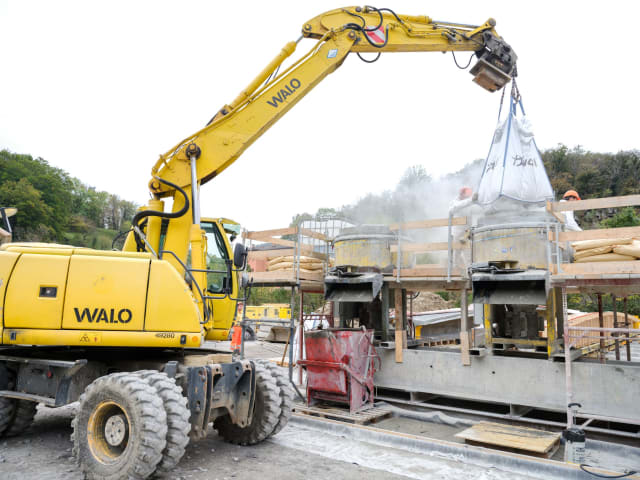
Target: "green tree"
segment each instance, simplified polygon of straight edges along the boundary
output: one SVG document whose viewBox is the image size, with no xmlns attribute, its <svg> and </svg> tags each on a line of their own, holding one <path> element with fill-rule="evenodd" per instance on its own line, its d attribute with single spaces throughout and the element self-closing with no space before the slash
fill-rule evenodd
<svg viewBox="0 0 640 480">
<path fill-rule="evenodd" d="M 637 214 L 636 210 L 632 207 L 625 207 L 617 213 L 612 217 L 604 220 L 601 224 L 606 228 L 612 228 L 625 227 L 640 226 L 640 218 Z"/>
<path fill-rule="evenodd" d="M 35 188 L 25 177 L 17 181 L 10 180 L 0 184 L 0 205 L 17 207 L 19 214 L 12 218 L 15 240 L 49 241 L 54 239 L 55 235 L 55 231 L 51 226 L 53 219 L 52 210 L 43 199 L 40 191 Z"/>
</svg>

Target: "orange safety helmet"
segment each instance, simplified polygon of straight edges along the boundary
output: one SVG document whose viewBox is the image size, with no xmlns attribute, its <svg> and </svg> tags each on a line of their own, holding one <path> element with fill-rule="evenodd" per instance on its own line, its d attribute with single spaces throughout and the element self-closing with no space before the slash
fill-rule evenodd
<svg viewBox="0 0 640 480">
<path fill-rule="evenodd" d="M 460 189 L 459 196 L 460 199 L 464 199 L 468 198 L 472 196 L 472 190 L 470 187 L 466 186 L 465 186 Z"/>
<path fill-rule="evenodd" d="M 563 196 L 563 199 L 567 199 L 573 197 L 578 200 L 582 200 L 576 190 L 569 190 L 568 191 L 567 190 Z"/>
</svg>

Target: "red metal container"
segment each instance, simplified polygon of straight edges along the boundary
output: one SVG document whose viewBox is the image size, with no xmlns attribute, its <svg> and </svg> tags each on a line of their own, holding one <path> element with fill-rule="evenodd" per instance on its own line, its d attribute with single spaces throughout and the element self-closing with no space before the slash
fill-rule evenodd
<svg viewBox="0 0 640 480">
<path fill-rule="evenodd" d="M 322 400 L 347 404 L 352 413 L 373 406 L 374 398 L 374 389 L 373 378 L 375 371 L 375 359 L 380 360 L 373 345 L 373 330 L 355 329 L 324 329 L 305 332 L 306 359 L 297 362 L 306 368 L 307 376 L 307 404 L 311 406 Z"/>
</svg>

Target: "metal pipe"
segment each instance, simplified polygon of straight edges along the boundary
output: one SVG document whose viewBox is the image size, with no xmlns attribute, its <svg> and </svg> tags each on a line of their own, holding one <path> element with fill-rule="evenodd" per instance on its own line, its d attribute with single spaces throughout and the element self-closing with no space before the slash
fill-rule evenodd
<svg viewBox="0 0 640 480">
<path fill-rule="evenodd" d="M 294 309 L 295 301 L 295 286 L 291 286 L 291 299 L 290 306 L 291 304 L 290 313 L 290 334 L 291 342 L 293 342 L 295 331 L 294 315 L 295 315 Z M 289 380 L 292 385 L 293 383 L 293 345 L 290 345 L 289 352 Z"/>
<path fill-rule="evenodd" d="M 304 352 L 304 324 L 303 313 L 304 295 L 304 291 L 300 288 L 299 325 L 299 333 L 298 337 L 299 343 L 299 360 L 303 360 Z M 299 367 L 299 384 L 303 384 L 303 371 L 302 367 Z"/>
<path fill-rule="evenodd" d="M 616 296 L 613 294 L 611 295 L 613 307 L 613 327 L 615 328 L 619 327 L 617 317 L 617 313 Z M 620 359 L 620 347 L 617 333 L 615 336 L 615 357 L 618 362 Z"/>
<path fill-rule="evenodd" d="M 449 212 L 448 221 L 447 251 L 448 255 L 447 270 L 447 282 L 451 282 L 452 262 L 452 220 L 453 212 Z"/>
<path fill-rule="evenodd" d="M 564 332 L 564 344 L 565 366 L 565 380 L 567 412 L 567 429 L 571 428 L 573 425 L 573 413 L 569 407 L 573 402 L 572 380 L 571 351 L 572 343 L 569 334 L 569 328 L 567 314 L 567 298 L 566 287 L 561 287 L 562 309 Z"/>
<path fill-rule="evenodd" d="M 597 293 L 598 304 L 599 324 L 601 335 L 605 332 L 601 329 L 604 327 L 604 321 L 603 308 L 602 295 Z M 604 339 L 600 338 L 600 344 L 599 353 L 600 363 L 606 363 L 605 354 L 605 344 Z"/>
<path fill-rule="evenodd" d="M 192 216 L 193 224 L 200 225 L 200 204 L 198 184 L 197 175 L 196 162 L 197 158 L 196 155 L 191 155 L 190 159 L 191 165 L 191 176 L 192 210 Z"/>
<path fill-rule="evenodd" d="M 619 332 L 623 333 L 627 332 L 634 333 L 640 333 L 640 329 L 624 328 L 592 327 L 571 326 L 567 328 L 572 331 L 587 331 L 610 332 Z"/>
<path fill-rule="evenodd" d="M 627 296 L 625 296 L 623 302 L 624 311 L 625 319 L 625 327 L 627 328 L 629 327 L 628 310 L 627 300 Z M 627 330 L 626 335 L 627 340 L 626 347 L 627 357 L 627 361 L 631 361 L 631 345 L 629 339 L 629 333 Z"/>
</svg>

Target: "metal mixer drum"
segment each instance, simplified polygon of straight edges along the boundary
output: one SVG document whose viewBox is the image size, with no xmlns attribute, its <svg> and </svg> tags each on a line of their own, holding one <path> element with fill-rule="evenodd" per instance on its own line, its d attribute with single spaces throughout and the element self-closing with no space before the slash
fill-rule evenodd
<svg viewBox="0 0 640 480">
<path fill-rule="evenodd" d="M 383 271 L 390 270 L 397 266 L 397 254 L 390 251 L 390 246 L 398 243 L 398 236 L 385 225 L 361 225 L 361 226 L 344 229 L 334 240 L 334 249 L 337 266 L 373 267 Z M 401 268 L 412 268 L 415 264 L 415 255 L 410 252 L 401 252 Z"/>
<path fill-rule="evenodd" d="M 472 236 L 473 262 L 477 263 L 502 261 L 517 262 L 517 268 L 530 268 L 547 269 L 548 261 L 548 243 L 547 232 L 545 223 L 523 223 L 515 223 L 477 227 L 473 229 Z"/>
</svg>

